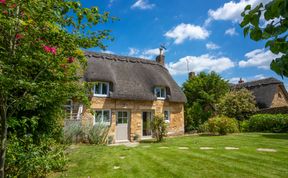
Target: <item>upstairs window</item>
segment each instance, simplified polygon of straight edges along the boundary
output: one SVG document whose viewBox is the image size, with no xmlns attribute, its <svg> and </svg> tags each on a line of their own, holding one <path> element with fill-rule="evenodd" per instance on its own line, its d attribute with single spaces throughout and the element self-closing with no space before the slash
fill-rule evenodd
<svg viewBox="0 0 288 178">
<path fill-rule="evenodd" d="M 98 96 L 107 97 L 109 92 L 109 83 L 107 82 L 98 82 L 98 83 L 94 85 L 94 96 Z"/>
<path fill-rule="evenodd" d="M 94 124 L 101 124 L 110 125 L 110 110 L 97 110 L 96 112 L 95 110 L 94 120 Z"/>
<path fill-rule="evenodd" d="M 157 87 L 154 89 L 154 93 L 158 100 L 159 99 L 165 99 L 166 97 L 166 88 L 162 87 Z"/>
</svg>

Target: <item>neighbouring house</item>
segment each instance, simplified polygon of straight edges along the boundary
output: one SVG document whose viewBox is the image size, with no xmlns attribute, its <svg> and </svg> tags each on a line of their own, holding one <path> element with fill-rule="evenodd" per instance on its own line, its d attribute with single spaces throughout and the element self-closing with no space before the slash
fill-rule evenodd
<svg viewBox="0 0 288 178">
<path fill-rule="evenodd" d="M 110 127 L 109 136 L 113 138 L 113 142 L 132 141 L 137 137 L 140 139 L 151 138 L 152 132 L 149 125 L 154 115 L 162 115 L 169 126 L 168 127 L 168 135 L 178 135 L 184 133 L 184 103 L 187 101 L 185 95 L 164 66 L 165 62 L 165 58 L 160 49 L 160 54 L 155 61 L 111 54 L 90 52 L 84 52 L 88 60 L 88 65 L 83 80 L 93 85 L 92 90 L 91 104 L 90 108 L 77 107 L 76 111 L 74 115 L 79 115 L 83 111 L 81 119 L 82 124 L 89 124 L 94 125 L 100 123 L 105 124 Z M 80 117 L 73 117 L 72 118 L 80 119 Z M 73 115 L 73 108 L 70 115 Z"/>
<path fill-rule="evenodd" d="M 239 88 L 243 88 L 243 87 L 251 91 L 255 97 L 258 109 L 262 109 L 279 108 L 283 108 L 283 107 L 287 109 L 288 105 L 288 94 L 283 83 L 283 82 L 280 81 L 272 77 L 269 78 L 261 79 L 262 80 L 257 80 L 249 82 L 244 82 L 241 78 L 238 83 L 238 84 L 234 85 L 234 87 Z"/>
</svg>

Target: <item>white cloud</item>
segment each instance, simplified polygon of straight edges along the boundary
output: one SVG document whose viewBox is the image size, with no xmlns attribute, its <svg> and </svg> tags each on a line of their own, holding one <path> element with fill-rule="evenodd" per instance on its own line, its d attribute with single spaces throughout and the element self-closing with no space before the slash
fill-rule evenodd
<svg viewBox="0 0 288 178">
<path fill-rule="evenodd" d="M 262 74 L 258 74 L 260 75 L 256 75 L 251 77 L 243 77 L 245 78 L 241 77 L 235 77 L 228 79 L 229 81 L 229 83 L 237 84 L 239 82 L 240 78 L 245 82 L 254 81 L 254 80 L 258 80 L 266 78 L 268 77 L 266 77 Z"/>
<path fill-rule="evenodd" d="M 139 52 L 139 50 L 135 48 L 131 48 L 130 46 L 128 54 L 130 56 L 134 56 L 138 54 Z"/>
<path fill-rule="evenodd" d="M 175 40 L 174 43 L 176 44 L 180 44 L 184 42 L 186 40 L 194 40 L 192 39 L 200 40 L 207 39 L 205 38 L 209 37 L 209 33 L 205 28 L 191 24 L 186 24 L 182 23 L 177 26 L 171 29 L 163 35 L 169 38 L 171 38 Z"/>
<path fill-rule="evenodd" d="M 241 14 L 244 10 L 245 7 L 250 4 L 251 6 L 252 4 L 252 8 L 259 4 L 260 3 L 266 4 L 268 2 L 272 0 L 240 0 L 239 2 L 231 1 L 226 3 L 221 7 L 215 10 L 210 9 L 208 12 L 209 17 L 210 21 L 213 20 L 230 20 L 236 22 L 240 22 L 242 18 L 241 15 Z"/>
<path fill-rule="evenodd" d="M 282 54 L 277 54 L 279 55 L 274 54 L 269 50 L 261 49 L 258 49 L 251 51 L 245 54 L 245 58 L 246 56 L 247 60 L 242 60 L 239 62 L 239 66 L 242 67 L 255 67 L 265 69 L 269 69 L 271 61 L 274 59 L 282 56 Z"/>
<path fill-rule="evenodd" d="M 149 0 L 136 0 L 136 1 L 131 7 L 131 9 L 139 9 L 144 10 L 151 9 L 155 7 L 155 4 L 152 4 L 147 1 Z"/>
<path fill-rule="evenodd" d="M 108 50 L 101 50 L 102 53 L 112 54 L 116 54 L 112 51 Z"/>
<path fill-rule="evenodd" d="M 187 56 L 180 59 L 176 62 L 171 62 L 168 64 L 166 64 L 166 67 L 172 75 L 180 75 L 187 74 L 189 69 L 189 71 L 191 71 L 195 72 L 208 71 L 213 71 L 221 73 L 222 72 L 229 69 L 234 67 L 235 66 L 231 59 L 226 57 L 218 57 L 212 56 L 208 54 L 203 54 L 205 55 L 197 56 Z"/>
<path fill-rule="evenodd" d="M 225 35 L 227 35 L 234 36 L 239 34 L 237 33 L 235 28 L 230 28 L 225 31 Z"/>
<path fill-rule="evenodd" d="M 221 47 L 216 44 L 212 42 L 210 42 L 206 44 L 206 48 L 212 50 L 218 49 Z"/>
<path fill-rule="evenodd" d="M 136 48 L 131 48 L 130 46 L 128 54 L 130 56 L 142 58 L 147 59 L 151 59 L 156 58 L 154 57 L 160 54 L 159 48 L 155 48 L 151 49 L 140 50 Z M 166 52 L 168 51 L 167 49 Z"/>
</svg>

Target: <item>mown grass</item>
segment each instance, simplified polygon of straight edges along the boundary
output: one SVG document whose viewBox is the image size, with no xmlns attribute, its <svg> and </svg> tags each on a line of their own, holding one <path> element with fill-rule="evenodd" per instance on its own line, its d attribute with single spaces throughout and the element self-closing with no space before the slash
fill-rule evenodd
<svg viewBox="0 0 288 178">
<path fill-rule="evenodd" d="M 93 178 L 97 177 L 102 178 L 108 177 L 119 178 L 133 177 L 134 178 L 150 178 L 155 177 L 159 178 L 182 177 L 180 178 L 191 177 L 214 177 L 212 178 L 221 177 L 243 177 L 247 178 L 252 177 L 288 177 L 288 134 L 264 134 L 254 133 L 252 134 L 242 134 L 223 136 L 186 136 L 166 139 L 164 143 L 142 143 L 136 147 L 132 148 L 124 146 L 117 146 L 113 147 L 103 146 L 78 145 L 73 148 L 68 156 L 70 160 L 66 171 L 49 176 L 52 177 L 89 177 Z M 258 148 L 272 148 L 277 150 L 277 152 L 259 152 L 255 150 Z M 238 147 L 240 150 L 225 150 L 224 147 Z M 200 150 L 199 147 L 213 147 L 213 150 Z M 188 150 L 181 150 L 177 147 L 188 147 Z M 114 170 L 114 166 L 121 167 Z"/>
</svg>

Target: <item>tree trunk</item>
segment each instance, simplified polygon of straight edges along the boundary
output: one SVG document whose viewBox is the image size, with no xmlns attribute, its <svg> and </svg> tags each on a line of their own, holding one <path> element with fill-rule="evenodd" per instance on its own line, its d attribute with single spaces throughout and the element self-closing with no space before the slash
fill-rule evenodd
<svg viewBox="0 0 288 178">
<path fill-rule="evenodd" d="M 1 142 L 0 159 L 0 177 L 3 178 L 5 177 L 5 166 L 6 150 L 7 133 L 7 114 L 5 108 L 2 107 L 0 111 L 1 117 Z"/>
</svg>

